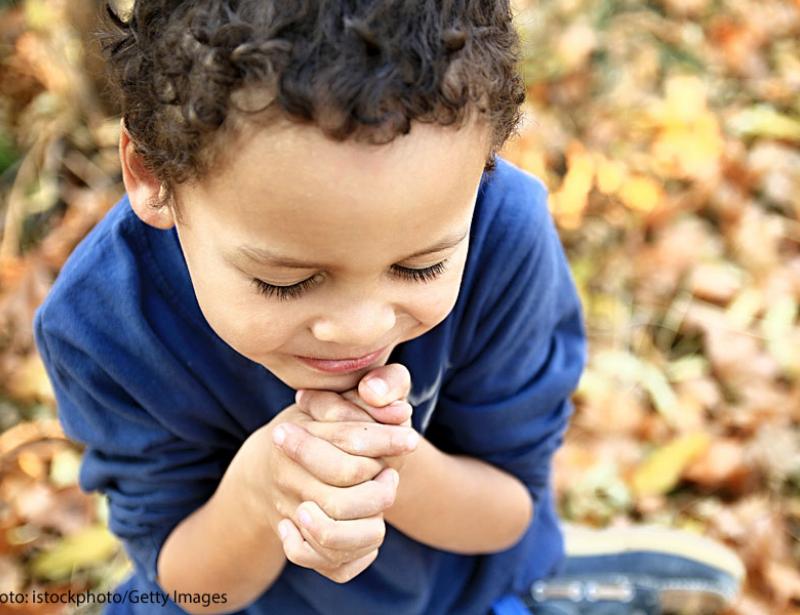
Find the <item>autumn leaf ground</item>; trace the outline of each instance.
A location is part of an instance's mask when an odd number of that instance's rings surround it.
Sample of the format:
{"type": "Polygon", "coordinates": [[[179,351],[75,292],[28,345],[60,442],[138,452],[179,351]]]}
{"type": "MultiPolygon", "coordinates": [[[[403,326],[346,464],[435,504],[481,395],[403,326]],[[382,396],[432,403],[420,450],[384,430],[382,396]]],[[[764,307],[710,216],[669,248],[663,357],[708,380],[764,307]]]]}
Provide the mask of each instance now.
{"type": "MultiPolygon", "coordinates": [[[[748,570],[745,591],[731,612],[740,615],[800,613],[800,95],[800,2],[787,0],[517,1],[515,19],[524,41],[523,68],[528,88],[523,128],[502,154],[544,180],[585,309],[591,359],[575,397],[576,413],[553,466],[562,517],[596,527],[654,522],[714,537],[737,550],[748,570]]],[[[104,498],[82,493],[76,483],[81,450],[61,434],[53,395],[32,341],[31,318],[71,250],[122,194],[117,155],[117,110],[104,85],[99,57],[90,42],[95,5],[86,2],[0,1],[0,196],[4,223],[0,252],[0,591],[102,591],[112,588],[131,569],[124,552],[108,530],[104,498]]],[[[1,613],[62,613],[63,606],[29,605],[1,613]]]]}

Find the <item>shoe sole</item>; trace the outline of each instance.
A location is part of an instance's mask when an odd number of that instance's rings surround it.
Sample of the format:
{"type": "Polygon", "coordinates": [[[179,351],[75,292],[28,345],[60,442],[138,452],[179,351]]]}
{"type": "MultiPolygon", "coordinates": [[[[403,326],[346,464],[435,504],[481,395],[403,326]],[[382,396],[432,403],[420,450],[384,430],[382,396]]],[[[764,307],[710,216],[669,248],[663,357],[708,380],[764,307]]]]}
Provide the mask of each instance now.
{"type": "MultiPolygon", "coordinates": [[[[562,522],[566,554],[570,557],[587,557],[626,552],[652,552],[684,558],[713,568],[729,576],[732,582],[731,587],[740,587],[745,575],[744,565],[736,553],[726,546],[707,537],[687,531],[655,525],[643,525],[615,528],[595,529],[562,522]]],[[[708,613],[717,613],[730,604],[736,595],[722,595],[703,582],[679,581],[672,582],[654,579],[654,584],[658,586],[661,605],[665,612],[698,615],[708,613]]]]}

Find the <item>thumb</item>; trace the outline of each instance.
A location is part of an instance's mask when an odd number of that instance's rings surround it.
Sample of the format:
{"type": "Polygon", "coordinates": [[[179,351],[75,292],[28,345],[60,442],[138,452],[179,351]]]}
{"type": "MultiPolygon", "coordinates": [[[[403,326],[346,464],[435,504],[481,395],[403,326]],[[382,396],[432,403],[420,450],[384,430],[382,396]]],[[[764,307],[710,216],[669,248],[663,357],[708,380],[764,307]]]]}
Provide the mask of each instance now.
{"type": "Polygon", "coordinates": [[[395,488],[399,483],[399,473],[394,468],[388,467],[382,470],[374,479],[375,481],[394,486],[395,488]]]}
{"type": "Polygon", "coordinates": [[[410,422],[413,410],[412,406],[405,400],[397,400],[388,405],[381,407],[372,406],[367,402],[363,398],[356,390],[351,390],[341,394],[345,398],[365,411],[377,422],[390,425],[410,425],[410,422]]]}

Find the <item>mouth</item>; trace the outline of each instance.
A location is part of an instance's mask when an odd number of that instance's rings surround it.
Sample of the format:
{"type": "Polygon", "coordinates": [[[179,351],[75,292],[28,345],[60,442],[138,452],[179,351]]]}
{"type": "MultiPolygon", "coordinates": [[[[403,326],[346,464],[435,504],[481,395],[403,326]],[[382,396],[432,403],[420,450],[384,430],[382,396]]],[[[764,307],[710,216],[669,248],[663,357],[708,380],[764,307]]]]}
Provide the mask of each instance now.
{"type": "Polygon", "coordinates": [[[374,362],[384,353],[388,346],[386,346],[361,357],[338,359],[325,359],[295,355],[296,358],[307,365],[317,370],[328,373],[345,373],[358,370],[368,366],[374,362]]]}

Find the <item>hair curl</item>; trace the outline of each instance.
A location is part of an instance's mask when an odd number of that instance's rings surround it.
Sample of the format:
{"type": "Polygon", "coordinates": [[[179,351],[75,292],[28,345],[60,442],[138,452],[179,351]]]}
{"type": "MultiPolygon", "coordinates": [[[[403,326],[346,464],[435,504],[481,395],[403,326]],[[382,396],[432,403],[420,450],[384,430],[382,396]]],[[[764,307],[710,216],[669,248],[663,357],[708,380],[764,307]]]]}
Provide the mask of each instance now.
{"type": "Polygon", "coordinates": [[[410,132],[412,120],[461,127],[474,110],[492,126],[492,144],[485,170],[494,171],[496,153],[518,127],[526,89],[518,71],[519,41],[507,0],[342,0],[337,2],[305,0],[136,0],[126,22],[107,4],[108,17],[100,37],[127,128],[145,167],[163,184],[154,208],[173,203],[175,185],[204,177],[219,153],[218,132],[234,123],[231,116],[276,115],[300,124],[316,124],[327,136],[340,142],[349,138],[378,145],[410,132]]]}

